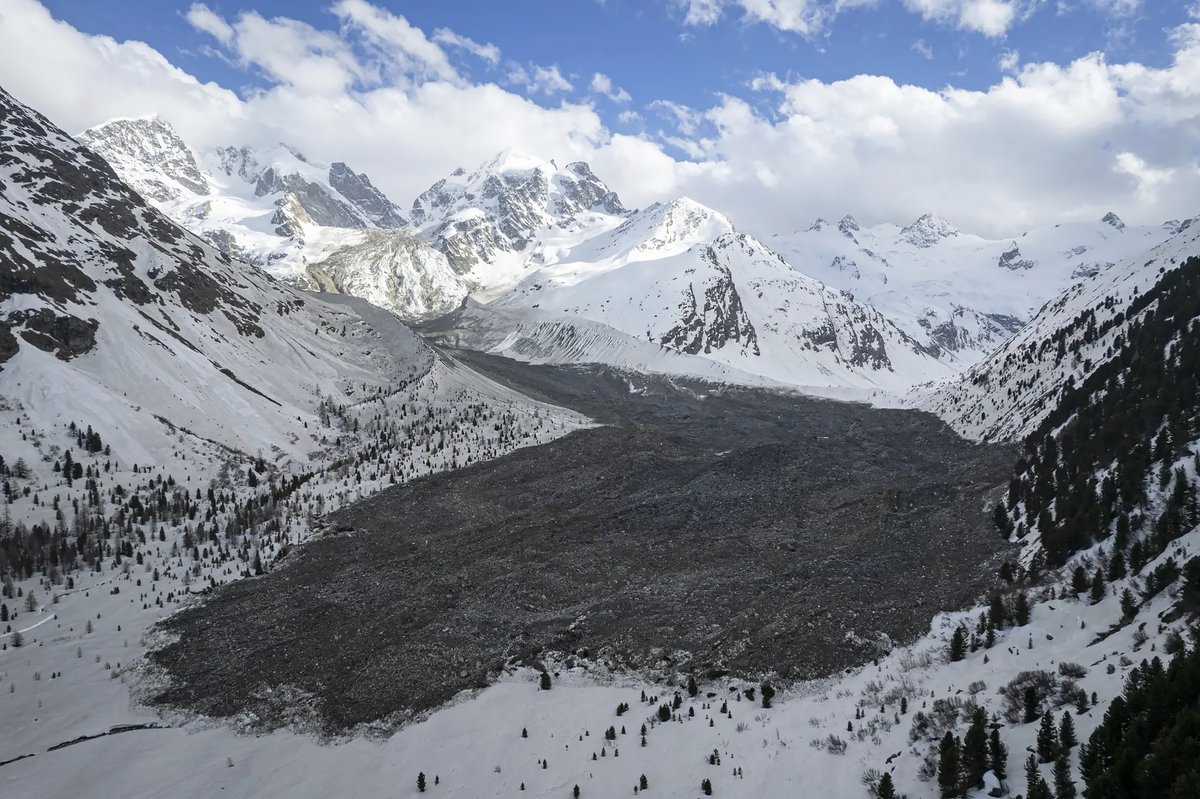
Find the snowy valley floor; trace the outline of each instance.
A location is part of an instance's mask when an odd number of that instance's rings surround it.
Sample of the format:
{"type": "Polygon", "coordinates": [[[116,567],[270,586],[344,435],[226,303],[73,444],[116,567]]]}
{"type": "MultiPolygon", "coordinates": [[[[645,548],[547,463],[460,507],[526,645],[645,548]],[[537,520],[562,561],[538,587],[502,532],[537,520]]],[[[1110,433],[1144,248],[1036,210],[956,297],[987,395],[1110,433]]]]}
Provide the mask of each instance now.
{"type": "MultiPolygon", "coordinates": [[[[264,578],[231,582],[206,605],[176,613],[153,602],[181,580],[164,574],[152,593],[141,568],[80,575],[75,589],[14,620],[25,646],[0,650],[0,796],[417,796],[417,773],[426,774],[428,796],[568,797],[576,784],[584,797],[630,796],[644,773],[652,796],[694,797],[708,778],[716,796],[865,797],[864,773],[887,768],[910,797],[936,796],[936,784],[917,778],[922,762],[947,725],[963,727],[973,702],[998,714],[1015,774],[1038,725],[1007,723],[999,689],[1025,670],[1045,669],[1060,683],[1059,663],[1077,661],[1087,673],[1073,682],[1103,703],[1117,694],[1132,661],[1119,653],[1160,651],[1171,625],[1157,623],[1171,598],[1162,593],[1143,608],[1137,621],[1096,642],[1120,618],[1117,583],[1100,603],[1044,597],[1027,626],[1000,630],[994,646],[946,663],[949,631],[964,618],[972,627],[982,608],[939,614],[938,609],[966,606],[994,580],[996,558],[1011,554],[987,523],[990,494],[1005,477],[1011,454],[955,440],[932,416],[740,391],[721,392],[605,372],[536,369],[474,357],[475,366],[533,396],[575,409],[606,425],[465,469],[391,489],[332,517],[346,531],[312,541],[264,578]],[[509,655],[519,656],[488,689],[457,693],[448,705],[393,733],[328,740],[286,730],[262,732],[289,714],[300,725],[340,728],[391,716],[423,689],[432,705],[486,675],[509,655]],[[758,676],[783,669],[781,658],[813,671],[867,661],[830,679],[791,682],[767,710],[744,693],[759,682],[705,674],[721,664],[758,676]],[[516,663],[539,646],[589,652],[551,662],[553,689],[539,690],[537,672],[516,663]],[[221,724],[142,704],[165,690],[170,700],[228,717],[221,724]],[[524,570],[506,598],[503,579],[479,571],[501,553],[524,570]],[[314,651],[329,669],[315,673],[301,659],[314,651]],[[699,694],[690,698],[679,677],[696,673],[699,694]],[[147,643],[160,647],[152,669],[141,660],[147,643]],[[680,705],[659,722],[658,710],[678,693],[680,705]],[[532,586],[538,564],[557,579],[532,586]],[[620,673],[627,662],[643,667],[642,678],[620,673]],[[465,508],[479,504],[490,516],[472,520],[465,508]],[[406,609],[415,595],[427,598],[417,615],[406,609]],[[879,631],[912,643],[889,648],[879,631]],[[489,656],[466,656],[468,642],[489,656]],[[685,432],[706,430],[703,444],[685,432]],[[168,632],[151,627],[167,616],[168,632]]],[[[1100,717],[1092,710],[1075,721],[1083,740],[1100,717]]],[[[1200,534],[1192,532],[1174,545],[1195,555],[1200,534]]],[[[49,598],[35,578],[21,586],[49,598]]],[[[578,416],[562,416],[563,430],[579,426],[578,416]]],[[[188,562],[176,549],[162,563],[188,562]]]]}

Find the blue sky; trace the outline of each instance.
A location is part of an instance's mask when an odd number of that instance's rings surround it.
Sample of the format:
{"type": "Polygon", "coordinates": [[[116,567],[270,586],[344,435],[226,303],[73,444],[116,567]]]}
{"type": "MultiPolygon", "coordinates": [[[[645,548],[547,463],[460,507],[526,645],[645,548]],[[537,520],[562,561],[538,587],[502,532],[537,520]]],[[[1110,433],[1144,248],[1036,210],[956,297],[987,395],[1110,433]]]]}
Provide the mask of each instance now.
{"type": "Polygon", "coordinates": [[[317,162],[347,161],[403,205],[456,167],[473,168],[507,148],[561,161],[585,159],[631,208],[684,194],[726,213],[741,228],[761,235],[805,227],[815,217],[852,213],[865,223],[911,221],[924,212],[938,213],[966,230],[992,236],[1015,235],[1032,226],[1098,218],[1110,210],[1139,225],[1200,215],[1200,0],[501,0],[205,0],[0,0],[0,85],[73,133],[113,117],[157,114],[194,147],[291,144],[317,162]]]}
{"type": "MultiPolygon", "coordinates": [[[[1166,0],[1084,0],[1027,2],[1004,35],[992,36],[961,27],[954,18],[926,20],[899,0],[885,0],[846,9],[817,33],[806,35],[752,20],[734,4],[714,25],[687,24],[687,7],[671,0],[381,0],[377,3],[427,32],[446,27],[479,43],[495,44],[503,56],[499,64],[465,56],[457,66],[476,82],[496,81],[545,105],[556,105],[562,98],[586,98],[592,74],[600,71],[631,95],[630,107],[641,109],[659,99],[698,108],[713,104],[721,94],[739,96],[761,106],[762,100],[747,87],[757,74],[774,73],[786,79],[841,80],[862,73],[889,76],[897,81],[937,89],[948,86],[983,89],[1000,79],[1004,55],[1016,51],[1022,60],[1066,63],[1094,51],[1103,51],[1108,59],[1161,67],[1170,62],[1169,31],[1189,18],[1185,4],[1166,0]],[[555,65],[575,89],[548,95],[508,80],[506,63],[555,65]]],[[[194,76],[242,91],[271,84],[262,73],[213,56],[209,38],[185,19],[193,0],[122,0],[118,3],[89,0],[46,0],[47,8],[82,31],[147,42],[194,76]]],[[[322,30],[339,26],[327,2],[272,0],[217,0],[206,5],[228,20],[245,11],[300,20],[322,30]]],[[[621,104],[599,102],[595,109],[613,129],[655,127],[655,112],[640,122],[620,121],[621,104]]]]}

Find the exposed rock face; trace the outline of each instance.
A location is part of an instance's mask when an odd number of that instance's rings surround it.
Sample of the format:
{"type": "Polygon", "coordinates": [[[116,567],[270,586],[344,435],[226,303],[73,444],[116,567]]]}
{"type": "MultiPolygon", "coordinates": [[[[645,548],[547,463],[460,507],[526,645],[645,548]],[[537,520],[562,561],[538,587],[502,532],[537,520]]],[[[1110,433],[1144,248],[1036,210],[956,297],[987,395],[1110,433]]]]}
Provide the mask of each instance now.
{"type": "Polygon", "coordinates": [[[946,220],[929,213],[923,215],[913,223],[903,228],[900,232],[900,239],[909,243],[918,248],[928,248],[934,246],[943,239],[958,236],[960,232],[946,220]]]}
{"type": "Polygon", "coordinates": [[[1022,258],[1020,250],[1017,244],[1013,242],[1012,246],[1000,255],[998,263],[1000,267],[1011,270],[1025,270],[1030,269],[1036,266],[1036,262],[1030,259],[1022,258]]]}
{"type": "Polygon", "coordinates": [[[330,186],[355,206],[371,223],[380,228],[390,229],[406,227],[407,221],[400,213],[398,208],[380,191],[373,185],[365,174],[353,172],[344,162],[335,162],[330,166],[329,177],[330,186]]]}
{"type": "Polygon", "coordinates": [[[729,268],[720,263],[712,247],[707,247],[700,257],[709,262],[716,271],[716,276],[704,288],[702,303],[698,300],[694,287],[689,283],[679,307],[681,322],[661,337],[661,344],[688,354],[710,353],[731,344],[738,345],[745,354],[760,355],[756,331],[744,309],[729,268]]]}
{"type": "Polygon", "coordinates": [[[617,197],[583,162],[574,162],[560,169],[552,162],[517,153],[503,153],[469,174],[460,169],[447,178],[437,181],[413,202],[411,220],[431,242],[445,254],[456,271],[465,274],[480,264],[494,262],[501,253],[525,251],[538,232],[550,227],[569,225],[586,212],[616,215],[627,213],[617,197]]]}
{"type": "Polygon", "coordinates": [[[1125,230],[1125,224],[1116,213],[1110,211],[1102,217],[1101,221],[1110,225],[1118,230],[1125,230]]]}
{"type": "Polygon", "coordinates": [[[204,195],[209,194],[209,185],[199,166],[193,153],[169,124],[157,117],[114,120],[99,128],[85,131],[78,139],[114,166],[138,192],[148,199],[160,202],[178,200],[185,193],[204,195]]]}

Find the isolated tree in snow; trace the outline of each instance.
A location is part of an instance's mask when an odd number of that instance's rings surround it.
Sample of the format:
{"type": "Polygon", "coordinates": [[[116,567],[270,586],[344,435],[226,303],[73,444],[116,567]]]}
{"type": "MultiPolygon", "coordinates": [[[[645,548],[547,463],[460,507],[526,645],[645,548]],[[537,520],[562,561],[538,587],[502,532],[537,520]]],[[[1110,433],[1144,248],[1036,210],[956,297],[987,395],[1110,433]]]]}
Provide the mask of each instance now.
{"type": "Polygon", "coordinates": [[[875,791],[877,799],[897,799],[897,796],[892,778],[889,772],[884,772],[880,778],[875,791]]]}
{"type": "Polygon", "coordinates": [[[581,790],[580,792],[580,788],[577,783],[574,787],[572,794],[575,799],[578,799],[580,796],[581,790]]]}
{"type": "Polygon", "coordinates": [[[639,782],[639,786],[642,791],[648,789],[648,779],[644,773],[640,775],[639,782]]]}
{"type": "Polygon", "coordinates": [[[539,680],[540,690],[550,690],[552,686],[551,678],[549,672],[543,671],[540,676],[539,680]]]}
{"type": "Polygon", "coordinates": [[[772,708],[772,703],[776,692],[769,682],[763,682],[761,686],[762,708],[767,709],[772,708]]]}
{"type": "Polygon", "coordinates": [[[701,781],[701,790],[703,794],[707,796],[712,795],[713,791],[711,781],[706,778],[701,781]]]}
{"type": "Polygon", "coordinates": [[[1131,619],[1137,614],[1138,603],[1136,597],[1129,588],[1125,588],[1122,593],[1120,599],[1120,605],[1123,619],[1131,619]]]}
{"type": "Polygon", "coordinates": [[[426,778],[424,772],[419,772],[417,779],[417,787],[419,792],[425,792],[426,788],[426,778]]]}
{"type": "Polygon", "coordinates": [[[1016,626],[1024,626],[1029,623],[1031,612],[1027,595],[1023,591],[1017,593],[1014,604],[1014,622],[1016,626]]]}
{"type": "Polygon", "coordinates": [[[689,676],[687,682],[687,692],[690,697],[695,697],[698,692],[698,687],[695,680],[693,676],[689,676]]]}
{"type": "Polygon", "coordinates": [[[966,646],[964,638],[963,628],[960,626],[955,628],[949,646],[949,659],[953,662],[962,661],[965,655],[966,646]]]}

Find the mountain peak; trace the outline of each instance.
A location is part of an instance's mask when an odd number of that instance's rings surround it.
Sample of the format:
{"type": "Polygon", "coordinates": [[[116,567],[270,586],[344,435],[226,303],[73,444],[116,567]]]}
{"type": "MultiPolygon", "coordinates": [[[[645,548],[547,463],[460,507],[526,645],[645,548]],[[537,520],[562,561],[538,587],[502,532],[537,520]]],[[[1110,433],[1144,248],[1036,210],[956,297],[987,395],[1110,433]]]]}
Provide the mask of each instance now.
{"type": "Polygon", "coordinates": [[[503,174],[517,172],[526,172],[540,169],[546,172],[554,172],[558,169],[552,162],[524,151],[510,148],[503,150],[476,170],[476,174],[503,174]]]}
{"type": "Polygon", "coordinates": [[[88,129],[77,139],[114,166],[139,193],[158,201],[175,200],[186,194],[203,196],[209,193],[208,184],[198,165],[194,154],[170,124],[159,116],[115,118],[88,129]]]}
{"type": "Polygon", "coordinates": [[[1102,217],[1101,221],[1110,225],[1118,230],[1125,230],[1125,224],[1115,212],[1110,211],[1102,217]]]}
{"type": "Polygon", "coordinates": [[[946,220],[931,213],[925,213],[913,223],[903,228],[899,235],[900,239],[906,241],[916,247],[925,248],[933,246],[943,239],[958,236],[960,232],[946,220]]]}

